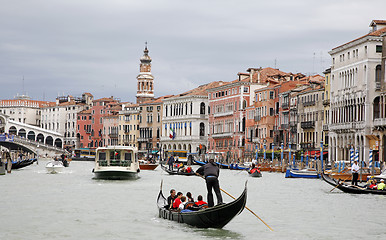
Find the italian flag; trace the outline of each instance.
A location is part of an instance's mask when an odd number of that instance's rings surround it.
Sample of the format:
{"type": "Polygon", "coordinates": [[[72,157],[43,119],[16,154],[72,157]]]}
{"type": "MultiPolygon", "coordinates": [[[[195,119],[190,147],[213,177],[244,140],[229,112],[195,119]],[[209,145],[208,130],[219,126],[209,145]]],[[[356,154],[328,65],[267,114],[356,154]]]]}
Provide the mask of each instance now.
{"type": "Polygon", "coordinates": [[[170,128],[170,132],[169,137],[172,139],[174,139],[176,134],[175,133],[174,129],[172,128],[170,128]]]}

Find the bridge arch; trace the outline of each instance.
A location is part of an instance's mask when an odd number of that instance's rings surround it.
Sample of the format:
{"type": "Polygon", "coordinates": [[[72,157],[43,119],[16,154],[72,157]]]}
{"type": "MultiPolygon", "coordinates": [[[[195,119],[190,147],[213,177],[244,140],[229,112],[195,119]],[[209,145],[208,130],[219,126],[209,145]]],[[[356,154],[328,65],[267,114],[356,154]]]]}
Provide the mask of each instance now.
{"type": "Polygon", "coordinates": [[[30,141],[31,140],[35,141],[35,132],[33,131],[29,131],[27,135],[27,137],[30,141]]]}
{"type": "Polygon", "coordinates": [[[51,136],[47,136],[45,142],[48,146],[49,145],[53,146],[53,142],[54,144],[53,139],[51,136]]]}
{"type": "Polygon", "coordinates": [[[17,135],[17,128],[14,126],[12,126],[10,127],[8,133],[9,131],[9,134],[13,135],[17,135]]]}
{"type": "Polygon", "coordinates": [[[54,140],[56,141],[54,142],[56,147],[61,148],[62,148],[63,143],[62,145],[62,140],[58,138],[54,140]]]}
{"type": "Polygon", "coordinates": [[[22,129],[19,129],[18,134],[18,136],[25,138],[26,138],[26,130],[24,128],[20,128],[22,129]]]}
{"type": "Polygon", "coordinates": [[[36,141],[44,143],[44,141],[45,139],[43,134],[39,133],[36,138],[36,141]]]}

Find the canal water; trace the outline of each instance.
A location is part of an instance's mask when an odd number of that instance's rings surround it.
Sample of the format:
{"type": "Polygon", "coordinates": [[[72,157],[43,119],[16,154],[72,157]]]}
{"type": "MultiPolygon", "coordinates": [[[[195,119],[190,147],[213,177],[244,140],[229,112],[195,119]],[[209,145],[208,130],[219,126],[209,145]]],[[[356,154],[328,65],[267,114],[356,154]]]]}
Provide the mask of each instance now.
{"type": "MultiPolygon", "coordinates": [[[[46,162],[41,161],[37,164],[15,171],[8,175],[0,177],[0,239],[173,239],[317,239],[386,239],[385,205],[386,197],[373,195],[351,195],[335,190],[330,194],[331,187],[321,180],[309,179],[285,179],[282,173],[263,173],[263,178],[251,178],[244,172],[221,170],[220,184],[223,189],[236,197],[241,194],[244,184],[248,179],[248,195],[247,206],[273,228],[273,233],[259,220],[249,212],[245,210],[222,229],[199,229],[158,218],[156,200],[162,178],[165,196],[172,187],[184,193],[190,190],[195,198],[200,194],[206,197],[205,182],[200,177],[173,176],[166,175],[159,167],[154,171],[140,171],[140,178],[136,180],[118,181],[94,180],[92,172],[93,162],[73,162],[61,174],[47,174],[44,167],[46,162]]],[[[223,194],[226,203],[232,200],[223,194]]]]}

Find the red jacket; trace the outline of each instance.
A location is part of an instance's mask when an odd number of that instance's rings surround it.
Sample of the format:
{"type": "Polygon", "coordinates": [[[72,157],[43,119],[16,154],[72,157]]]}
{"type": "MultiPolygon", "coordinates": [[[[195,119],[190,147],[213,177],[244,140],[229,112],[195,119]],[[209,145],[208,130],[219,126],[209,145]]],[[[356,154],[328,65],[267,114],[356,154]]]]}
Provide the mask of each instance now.
{"type": "Polygon", "coordinates": [[[176,198],[174,201],[173,206],[173,208],[177,209],[181,203],[181,202],[180,198],[176,198]]]}
{"type": "Polygon", "coordinates": [[[195,204],[199,206],[201,205],[208,204],[206,202],[201,200],[202,201],[197,201],[195,204]]]}

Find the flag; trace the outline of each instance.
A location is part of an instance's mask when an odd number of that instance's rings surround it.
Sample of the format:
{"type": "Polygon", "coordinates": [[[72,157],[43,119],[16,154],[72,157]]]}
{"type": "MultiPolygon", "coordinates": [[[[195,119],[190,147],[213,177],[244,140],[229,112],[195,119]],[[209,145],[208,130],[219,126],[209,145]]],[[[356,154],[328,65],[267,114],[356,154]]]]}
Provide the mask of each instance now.
{"type": "Polygon", "coordinates": [[[115,156],[119,155],[118,154],[118,152],[115,152],[115,156]]]}
{"type": "Polygon", "coordinates": [[[172,128],[170,128],[170,133],[169,137],[172,139],[174,139],[176,134],[175,133],[174,129],[172,128]]]}

